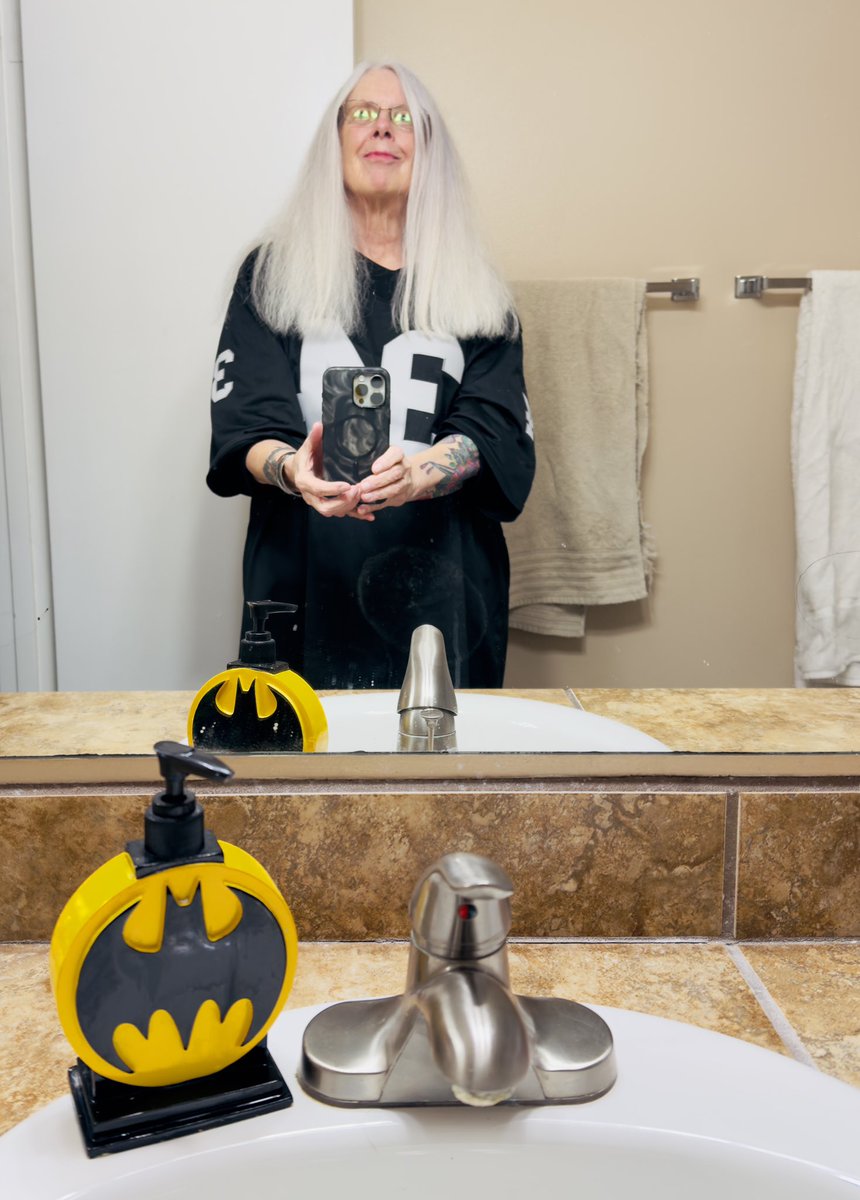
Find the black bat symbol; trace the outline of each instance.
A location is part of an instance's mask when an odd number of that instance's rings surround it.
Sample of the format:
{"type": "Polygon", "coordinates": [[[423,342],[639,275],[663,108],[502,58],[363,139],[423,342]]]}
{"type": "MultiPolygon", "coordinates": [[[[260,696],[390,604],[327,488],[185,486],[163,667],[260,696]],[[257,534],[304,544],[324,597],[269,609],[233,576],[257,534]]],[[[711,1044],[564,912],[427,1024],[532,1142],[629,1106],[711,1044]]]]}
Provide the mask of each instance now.
{"type": "Polygon", "coordinates": [[[218,1004],[222,1020],[233,1002],[247,997],[253,1005],[253,1018],[246,1041],[251,1041],[273,1011],[283,983],[286,967],[286,949],[282,933],[271,911],[252,896],[235,890],[244,911],[238,926],[225,937],[211,942],[206,932],[199,888],[189,906],[178,906],[168,888],[162,948],[154,954],[132,950],[123,939],[123,927],[133,909],[124,911],[97,937],[83,964],[76,994],[78,1021],[88,1044],[104,1059],[122,1071],[130,1070],[114,1050],[113,1035],[118,1024],[131,1023],[146,1036],[150,1018],[157,1008],[168,1011],[177,1025],[184,1046],[188,1046],[195,1017],[202,1003],[210,998],[218,1004]]]}
{"type": "Polygon", "coordinates": [[[247,693],[237,682],[234,712],[225,715],[215,703],[221,685],[215,686],[200,700],[193,718],[193,740],[196,747],[215,750],[240,750],[252,752],[303,750],[303,734],[297,715],[288,702],[275,691],[270,692],[276,703],[275,711],[270,717],[262,718],[257,713],[257,691],[260,681],[256,679],[247,693]]]}

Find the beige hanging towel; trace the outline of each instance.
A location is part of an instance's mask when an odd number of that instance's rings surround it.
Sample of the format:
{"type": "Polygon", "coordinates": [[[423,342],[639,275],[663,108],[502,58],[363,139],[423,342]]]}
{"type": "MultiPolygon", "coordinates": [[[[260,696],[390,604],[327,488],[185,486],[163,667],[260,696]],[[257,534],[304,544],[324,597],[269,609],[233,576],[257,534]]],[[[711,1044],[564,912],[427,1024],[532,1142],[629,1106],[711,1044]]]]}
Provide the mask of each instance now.
{"type": "Polygon", "coordinates": [[[583,637],[587,606],[620,603],[644,598],[650,581],[653,553],[641,513],[640,474],[648,430],[647,348],[644,319],[645,282],[630,278],[562,281],[529,281],[512,285],[523,330],[526,384],[534,423],[537,460],[535,482],[523,514],[505,530],[511,560],[510,627],[535,633],[566,637],[583,637]]]}

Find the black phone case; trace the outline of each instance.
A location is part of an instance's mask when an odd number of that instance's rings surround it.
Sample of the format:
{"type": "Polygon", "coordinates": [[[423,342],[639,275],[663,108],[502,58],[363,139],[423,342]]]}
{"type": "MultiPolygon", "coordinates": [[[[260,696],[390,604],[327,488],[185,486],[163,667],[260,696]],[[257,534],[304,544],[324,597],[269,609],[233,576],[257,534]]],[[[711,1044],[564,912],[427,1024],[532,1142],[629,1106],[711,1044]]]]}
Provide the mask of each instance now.
{"type": "Polygon", "coordinates": [[[322,397],[323,449],[323,475],[325,479],[355,483],[370,474],[372,462],[387,449],[390,423],[390,379],[387,371],[377,367],[330,367],[324,371],[322,397]],[[379,407],[365,408],[357,404],[354,391],[357,376],[382,376],[384,397],[379,407]]]}

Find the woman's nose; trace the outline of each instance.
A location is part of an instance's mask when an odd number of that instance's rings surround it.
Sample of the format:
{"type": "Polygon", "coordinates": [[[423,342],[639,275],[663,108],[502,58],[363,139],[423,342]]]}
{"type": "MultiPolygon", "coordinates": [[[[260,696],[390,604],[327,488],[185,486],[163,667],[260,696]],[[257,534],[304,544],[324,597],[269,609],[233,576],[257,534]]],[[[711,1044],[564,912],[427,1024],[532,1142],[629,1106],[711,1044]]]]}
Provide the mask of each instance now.
{"type": "Polygon", "coordinates": [[[389,110],[381,110],[375,122],[375,133],[385,135],[391,136],[393,132],[393,124],[391,120],[391,115],[389,110]]]}

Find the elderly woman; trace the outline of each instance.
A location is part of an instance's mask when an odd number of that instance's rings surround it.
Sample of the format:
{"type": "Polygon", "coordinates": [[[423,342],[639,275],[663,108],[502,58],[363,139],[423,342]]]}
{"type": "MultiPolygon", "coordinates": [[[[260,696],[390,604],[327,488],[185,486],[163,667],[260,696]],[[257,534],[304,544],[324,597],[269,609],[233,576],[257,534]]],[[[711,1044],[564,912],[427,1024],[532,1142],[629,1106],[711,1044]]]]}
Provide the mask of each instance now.
{"type": "Polygon", "coordinates": [[[280,656],[316,687],[400,687],[414,627],[428,622],[442,629],[454,686],[502,686],[507,642],[508,560],[500,522],[515,519],[525,502],[534,473],[534,451],[524,386],[519,331],[509,292],[485,258],[473,231],[459,161],[441,116],[416,76],[397,64],[360,65],[342,88],[323,119],[281,222],[241,268],[220,340],[212,389],[212,447],[208,486],[218,495],[248,494],[252,498],[243,569],[245,600],[273,598],[298,604],[297,615],[270,619],[280,656]],[[391,379],[390,447],[373,462],[371,474],[354,484],[322,478],[321,390],[327,366],[385,367],[391,379]]]}

